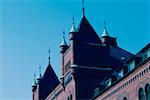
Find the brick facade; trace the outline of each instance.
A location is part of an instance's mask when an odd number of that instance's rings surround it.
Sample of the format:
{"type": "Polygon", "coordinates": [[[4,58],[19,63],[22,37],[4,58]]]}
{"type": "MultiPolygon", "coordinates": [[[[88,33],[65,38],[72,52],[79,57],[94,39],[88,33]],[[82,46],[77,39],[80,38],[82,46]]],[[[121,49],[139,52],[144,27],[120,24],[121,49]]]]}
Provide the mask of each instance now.
{"type": "Polygon", "coordinates": [[[118,83],[111,87],[106,91],[97,97],[96,100],[123,100],[124,97],[127,97],[128,100],[139,100],[138,97],[139,99],[138,92],[140,87],[143,87],[141,88],[145,89],[146,84],[150,84],[150,58],[149,61],[142,65],[136,70],[132,73],[118,82],[118,83]]]}
{"type": "MultiPolygon", "coordinates": [[[[105,25],[101,39],[97,34],[85,16],[83,16],[77,29],[75,28],[74,21],[70,33],[69,31],[70,37],[70,43],[68,46],[64,36],[60,46],[60,50],[61,66],[60,68],[62,72],[60,80],[56,75],[49,61],[47,68],[43,75],[39,74],[39,76],[32,86],[33,100],[89,100],[93,99],[100,100],[138,100],[138,98],[145,98],[140,100],[150,99],[150,85],[149,87],[150,81],[150,43],[146,46],[139,52],[135,55],[125,50],[118,47],[117,42],[115,37],[109,36],[105,25]],[[141,93],[139,97],[139,95],[139,88],[141,93]]],[[[50,61],[50,56],[49,59],[50,61]]]]}

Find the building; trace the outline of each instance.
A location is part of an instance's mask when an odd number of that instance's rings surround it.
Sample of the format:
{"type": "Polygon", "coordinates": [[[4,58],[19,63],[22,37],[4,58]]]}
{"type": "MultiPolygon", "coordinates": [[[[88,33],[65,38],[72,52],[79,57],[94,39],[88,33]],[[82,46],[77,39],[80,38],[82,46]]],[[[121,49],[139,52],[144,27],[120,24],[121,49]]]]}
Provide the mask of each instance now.
{"type": "Polygon", "coordinates": [[[93,99],[100,100],[150,100],[150,44],[148,44],[140,51],[135,55],[128,61],[125,64],[124,68],[121,69],[117,71],[118,70],[114,70],[113,74],[116,76],[116,80],[113,81],[113,77],[114,76],[110,75],[103,80],[95,89],[95,90],[94,94],[93,99]]]}
{"type": "Polygon", "coordinates": [[[70,43],[71,44],[67,45],[64,35],[60,45],[61,67],[61,72],[62,72],[60,80],[59,80],[54,71],[50,63],[50,56],[49,59],[49,63],[45,72],[43,76],[39,73],[38,78],[33,81],[32,90],[33,100],[86,100],[90,99],[103,100],[139,100],[150,100],[150,43],[139,52],[135,55],[119,47],[117,44],[116,38],[110,36],[107,30],[106,25],[104,25],[104,30],[101,37],[99,37],[90,24],[86,17],[84,13],[84,7],[83,10],[83,15],[80,22],[78,28],[75,27],[74,20],[71,29],[69,33],[70,37],[70,43]]]}

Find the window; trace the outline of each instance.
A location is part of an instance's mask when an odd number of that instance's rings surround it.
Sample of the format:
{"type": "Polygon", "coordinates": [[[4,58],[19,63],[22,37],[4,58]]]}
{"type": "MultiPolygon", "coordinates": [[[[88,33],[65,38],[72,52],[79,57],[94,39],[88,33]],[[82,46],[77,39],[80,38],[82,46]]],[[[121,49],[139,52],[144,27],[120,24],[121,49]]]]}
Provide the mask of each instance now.
{"type": "Polygon", "coordinates": [[[135,61],[134,60],[128,64],[128,69],[130,72],[133,68],[134,70],[135,65],[135,61]]]}
{"type": "Polygon", "coordinates": [[[150,57],[150,49],[146,50],[143,54],[143,60],[145,60],[150,57]]]}
{"type": "Polygon", "coordinates": [[[109,87],[112,83],[112,79],[110,77],[106,82],[106,87],[109,87]]]}
{"type": "Polygon", "coordinates": [[[143,88],[140,88],[138,92],[139,100],[145,100],[145,97],[143,88]]]}
{"type": "Polygon", "coordinates": [[[97,96],[99,93],[99,88],[96,88],[94,91],[94,96],[97,96]]]}
{"type": "Polygon", "coordinates": [[[118,74],[118,77],[121,78],[123,77],[123,70],[120,70],[118,74]]]}
{"type": "Polygon", "coordinates": [[[150,100],[150,85],[148,84],[146,84],[145,88],[146,100],[150,100]]]}
{"type": "Polygon", "coordinates": [[[127,97],[124,97],[123,100],[127,100],[127,97]]]}

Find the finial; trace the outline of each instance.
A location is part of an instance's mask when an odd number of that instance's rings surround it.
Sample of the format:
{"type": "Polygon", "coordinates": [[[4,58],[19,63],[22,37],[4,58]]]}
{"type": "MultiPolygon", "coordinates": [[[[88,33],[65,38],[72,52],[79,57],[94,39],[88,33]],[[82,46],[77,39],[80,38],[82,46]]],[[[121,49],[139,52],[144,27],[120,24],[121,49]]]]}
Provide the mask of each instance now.
{"type": "Polygon", "coordinates": [[[41,74],[41,66],[39,66],[39,74],[41,74]]]}
{"type": "Polygon", "coordinates": [[[39,66],[39,72],[38,79],[41,79],[42,78],[41,71],[41,66],[39,66]]]}
{"type": "Polygon", "coordinates": [[[84,4],[84,0],[82,0],[82,8],[83,16],[85,16],[85,9],[84,4]]]}
{"type": "Polygon", "coordinates": [[[65,40],[65,29],[63,32],[63,37],[65,40]]]}
{"type": "Polygon", "coordinates": [[[33,79],[34,79],[32,85],[33,88],[37,85],[36,80],[36,76],[34,72],[33,79]]]}
{"type": "Polygon", "coordinates": [[[34,76],[34,82],[36,79],[36,74],[34,72],[33,78],[34,76]]]}
{"type": "Polygon", "coordinates": [[[49,55],[48,59],[49,61],[49,66],[50,64],[50,47],[48,51],[49,55]]]}
{"type": "Polygon", "coordinates": [[[41,70],[41,66],[39,66],[39,74],[37,76],[37,83],[38,85],[41,79],[42,79],[41,70]]]}
{"type": "Polygon", "coordinates": [[[76,29],[74,21],[74,15],[72,18],[73,23],[70,30],[70,34],[72,32],[77,32],[76,29]]]}
{"type": "Polygon", "coordinates": [[[104,18],[104,30],[102,36],[102,37],[106,36],[110,36],[109,35],[107,31],[106,24],[106,20],[104,18]]]}
{"type": "Polygon", "coordinates": [[[32,85],[32,86],[36,86],[36,74],[34,72],[33,79],[34,79],[32,85]]]}
{"type": "Polygon", "coordinates": [[[75,24],[74,21],[75,20],[73,15],[72,20],[74,25],[75,24]]]}
{"type": "Polygon", "coordinates": [[[104,18],[104,29],[106,29],[106,20],[104,18]]]}
{"type": "Polygon", "coordinates": [[[65,41],[65,31],[63,29],[63,38],[65,41]]]}
{"type": "Polygon", "coordinates": [[[63,29],[63,36],[62,43],[61,41],[60,48],[62,46],[66,46],[67,44],[65,40],[65,31],[63,29]]]}

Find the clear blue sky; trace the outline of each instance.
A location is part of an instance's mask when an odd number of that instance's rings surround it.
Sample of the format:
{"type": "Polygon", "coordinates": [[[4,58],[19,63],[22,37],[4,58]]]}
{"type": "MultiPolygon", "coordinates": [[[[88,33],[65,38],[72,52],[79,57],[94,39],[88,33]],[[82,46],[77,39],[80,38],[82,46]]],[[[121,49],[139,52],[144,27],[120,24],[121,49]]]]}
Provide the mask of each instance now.
{"type": "MultiPolygon", "coordinates": [[[[81,7],[81,0],[1,0],[0,3],[0,99],[5,100],[31,100],[31,84],[33,80],[33,76],[34,72],[38,73],[38,68],[41,64],[42,68],[42,73],[43,73],[48,64],[48,49],[50,46],[51,52],[51,63],[54,69],[58,76],[60,76],[60,66],[59,45],[61,41],[62,37],[62,31],[65,29],[68,40],[68,33],[70,29],[72,22],[72,14],[75,18],[75,24],[77,26],[82,16],[81,7]]],[[[103,20],[106,19],[109,34],[112,36],[117,37],[117,39],[119,46],[135,54],[149,42],[150,42],[150,1],[148,0],[85,0],[85,10],[86,16],[100,37],[103,30],[103,20]]]]}

